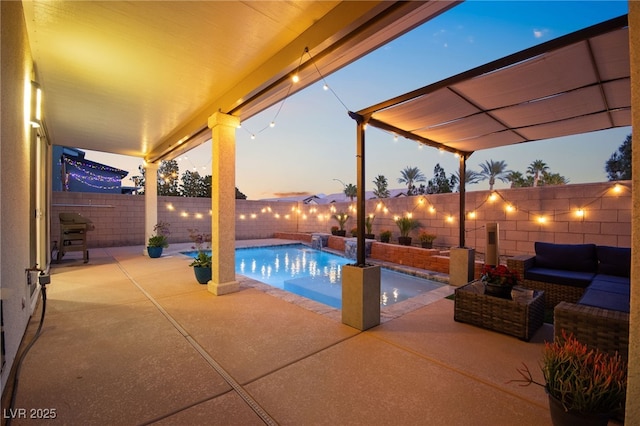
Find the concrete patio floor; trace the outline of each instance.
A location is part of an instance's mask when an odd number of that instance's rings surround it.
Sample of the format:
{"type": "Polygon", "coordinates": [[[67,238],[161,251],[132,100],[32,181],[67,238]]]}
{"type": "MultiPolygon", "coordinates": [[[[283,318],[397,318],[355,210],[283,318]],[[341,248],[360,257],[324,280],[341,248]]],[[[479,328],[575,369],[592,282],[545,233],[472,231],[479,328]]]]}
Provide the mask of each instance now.
{"type": "MultiPolygon", "coordinates": [[[[43,332],[23,361],[14,409],[26,409],[26,418],[13,418],[13,425],[46,423],[29,416],[54,409],[56,418],[46,424],[119,425],[163,424],[251,425],[256,424],[311,425],[551,425],[545,392],[539,386],[523,387],[506,382],[518,376],[515,369],[525,362],[543,380],[537,367],[544,341],[552,338],[552,326],[544,325],[529,342],[453,321],[454,302],[441,297],[387,317],[381,325],[363,333],[341,323],[339,312],[312,302],[306,305],[239,275],[241,291],[218,297],[197,283],[185,257],[172,245],[163,258],[151,259],[142,255],[143,247],[91,249],[89,264],[69,258],[52,267],[43,332]]],[[[25,340],[28,344],[40,321],[41,302],[32,318],[25,340]]],[[[238,241],[239,246],[257,243],[238,241]]]]}

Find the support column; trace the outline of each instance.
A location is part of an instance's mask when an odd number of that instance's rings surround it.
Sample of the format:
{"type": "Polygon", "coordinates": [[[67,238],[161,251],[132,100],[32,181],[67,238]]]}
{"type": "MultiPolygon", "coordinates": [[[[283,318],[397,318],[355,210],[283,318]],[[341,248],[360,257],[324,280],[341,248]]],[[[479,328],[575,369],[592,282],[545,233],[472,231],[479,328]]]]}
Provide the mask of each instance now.
{"type": "Polygon", "coordinates": [[[235,278],[235,167],[236,163],[235,152],[235,133],[239,123],[239,118],[221,113],[216,113],[208,118],[208,125],[212,132],[212,191],[211,204],[212,216],[211,220],[212,226],[212,279],[208,284],[208,291],[216,295],[221,295],[238,291],[239,285],[235,278]]]}
{"type": "Polygon", "coordinates": [[[147,245],[148,240],[154,232],[154,226],[158,223],[157,194],[157,181],[158,163],[147,163],[145,166],[145,189],[144,193],[145,207],[145,229],[144,254],[147,255],[147,245]]]}

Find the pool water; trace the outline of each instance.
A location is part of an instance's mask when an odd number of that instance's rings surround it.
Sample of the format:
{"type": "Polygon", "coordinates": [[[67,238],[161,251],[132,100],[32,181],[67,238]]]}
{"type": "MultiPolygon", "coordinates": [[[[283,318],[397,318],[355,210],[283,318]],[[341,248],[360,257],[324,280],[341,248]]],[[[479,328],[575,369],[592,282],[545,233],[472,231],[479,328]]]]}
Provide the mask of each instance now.
{"type": "MultiPolygon", "coordinates": [[[[302,244],[236,249],[236,273],[336,308],[341,308],[341,276],[342,266],[353,262],[353,260],[322,251],[312,249],[302,244]]],[[[381,306],[388,306],[438,288],[444,284],[381,268],[381,306]]],[[[194,257],[198,252],[185,252],[185,254],[194,257]]]]}

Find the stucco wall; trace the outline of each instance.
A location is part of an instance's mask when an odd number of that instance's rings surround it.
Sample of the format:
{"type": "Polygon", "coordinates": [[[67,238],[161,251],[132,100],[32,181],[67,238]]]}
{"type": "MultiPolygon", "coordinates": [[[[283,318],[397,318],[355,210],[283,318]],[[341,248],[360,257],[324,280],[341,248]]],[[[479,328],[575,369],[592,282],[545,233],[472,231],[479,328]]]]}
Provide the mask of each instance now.
{"type": "MultiPolygon", "coordinates": [[[[466,207],[476,215],[466,221],[466,246],[475,248],[483,254],[485,245],[485,226],[487,222],[498,222],[500,230],[500,255],[532,253],[535,240],[562,243],[592,243],[630,247],[631,199],[630,182],[620,182],[620,192],[614,192],[612,183],[581,184],[552,187],[507,189],[497,191],[495,200],[489,200],[489,191],[475,191],[467,193],[466,207]],[[584,209],[584,217],[576,216],[577,209],[584,209]],[[512,213],[505,210],[507,204],[516,208],[512,213]],[[541,223],[537,220],[542,214],[547,222],[541,223]]],[[[140,196],[55,192],[53,196],[52,221],[52,241],[59,240],[58,212],[75,211],[91,219],[97,228],[88,237],[89,247],[144,244],[144,198],[140,196]]],[[[299,204],[294,202],[276,202],[236,200],[236,239],[268,238],[279,232],[330,232],[331,227],[338,223],[330,217],[334,212],[349,211],[349,203],[319,206],[299,204]]],[[[399,233],[393,217],[411,213],[428,231],[437,235],[435,246],[442,248],[457,246],[459,241],[458,194],[454,193],[367,201],[367,212],[375,215],[373,231],[377,236],[384,228],[392,231],[392,242],[397,240],[399,233]]],[[[188,229],[196,228],[203,232],[210,232],[210,200],[205,198],[158,197],[158,218],[171,224],[170,242],[188,242],[188,229]]],[[[355,212],[344,227],[349,231],[355,226],[355,212]]],[[[417,230],[411,235],[417,238],[417,230]]]]}
{"type": "Polygon", "coordinates": [[[30,54],[21,2],[13,2],[1,1],[0,5],[1,27],[1,107],[0,154],[0,163],[2,167],[0,179],[0,285],[2,300],[3,327],[6,351],[6,361],[1,374],[2,389],[4,389],[30,314],[25,269],[31,266],[32,258],[30,251],[30,219],[33,213],[30,207],[31,179],[30,159],[31,153],[31,129],[25,116],[25,86],[31,83],[33,67],[30,54]]]}

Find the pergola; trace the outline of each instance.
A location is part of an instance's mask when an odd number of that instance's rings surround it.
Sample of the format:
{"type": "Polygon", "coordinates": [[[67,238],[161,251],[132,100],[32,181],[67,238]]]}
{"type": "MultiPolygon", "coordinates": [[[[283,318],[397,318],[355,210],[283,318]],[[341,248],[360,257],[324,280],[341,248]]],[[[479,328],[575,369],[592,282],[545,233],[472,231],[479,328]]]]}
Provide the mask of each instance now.
{"type": "Polygon", "coordinates": [[[358,251],[357,264],[365,264],[364,236],[365,208],[364,188],[365,140],[364,126],[370,125],[428,146],[458,154],[460,158],[460,248],[465,246],[465,179],[466,160],[474,151],[631,125],[631,101],[629,43],[627,14],[513,54],[440,81],[349,114],[357,122],[357,180],[358,196],[357,207],[358,251]]]}

